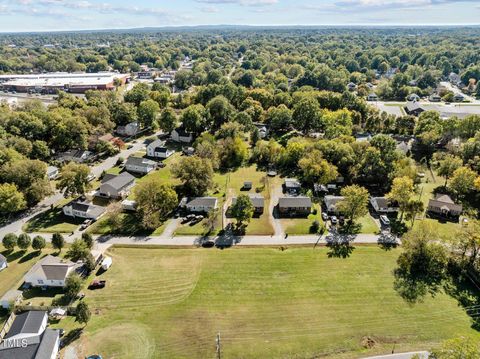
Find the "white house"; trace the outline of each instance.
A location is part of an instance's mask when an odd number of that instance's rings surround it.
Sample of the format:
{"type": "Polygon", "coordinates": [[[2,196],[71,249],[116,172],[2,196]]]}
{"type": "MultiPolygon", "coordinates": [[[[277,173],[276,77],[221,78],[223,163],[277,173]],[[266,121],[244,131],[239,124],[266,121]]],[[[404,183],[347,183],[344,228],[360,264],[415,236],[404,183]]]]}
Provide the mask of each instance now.
{"type": "Polygon", "coordinates": [[[7,334],[0,344],[0,359],[12,359],[16,358],[35,359],[53,359],[57,358],[59,349],[60,339],[59,331],[47,328],[48,315],[46,311],[29,311],[16,315],[16,316],[7,334]]]}
{"type": "Polygon", "coordinates": [[[126,136],[131,137],[129,136],[134,136],[139,132],[140,128],[138,122],[131,122],[124,126],[118,126],[115,131],[118,134],[122,136],[126,136]]]}
{"type": "Polygon", "coordinates": [[[192,142],[193,138],[193,134],[191,132],[187,132],[184,128],[180,127],[176,129],[174,129],[171,133],[171,139],[176,142],[188,143],[192,142]]]}
{"type": "Polygon", "coordinates": [[[384,197],[371,197],[370,199],[370,203],[375,211],[376,212],[380,214],[389,213],[394,213],[399,211],[399,208],[397,204],[396,204],[384,197]]]}
{"type": "Polygon", "coordinates": [[[104,207],[98,206],[88,202],[80,200],[81,199],[77,199],[70,202],[63,207],[63,212],[66,216],[82,218],[87,219],[92,219],[96,220],[105,213],[106,208],[104,207]]]}
{"type": "Polygon", "coordinates": [[[49,180],[53,180],[57,178],[59,175],[59,168],[55,166],[48,166],[47,169],[47,176],[49,180]]]}
{"type": "Polygon", "coordinates": [[[125,169],[129,172],[137,173],[142,174],[147,174],[154,170],[155,169],[157,165],[154,161],[144,158],[140,157],[130,156],[127,160],[127,161],[125,165],[125,169]]]}
{"type": "Polygon", "coordinates": [[[372,93],[367,96],[367,101],[378,101],[378,96],[374,93],[372,93]]]}
{"type": "Polygon", "coordinates": [[[189,198],[185,197],[181,200],[180,207],[186,208],[189,212],[202,213],[207,213],[217,208],[218,204],[218,201],[216,197],[193,197],[189,198]]]}
{"type": "Polygon", "coordinates": [[[67,260],[62,259],[51,255],[48,255],[36,263],[27,273],[24,277],[24,282],[34,287],[64,287],[66,279],[79,265],[67,260]]]}
{"type": "Polygon", "coordinates": [[[464,102],[465,100],[465,96],[459,93],[457,93],[453,98],[454,101],[457,102],[464,102]]]}
{"type": "Polygon", "coordinates": [[[165,142],[158,139],[149,144],[146,149],[147,149],[147,156],[152,158],[156,158],[165,159],[171,156],[175,152],[174,150],[170,150],[166,147],[165,146],[165,142]]]}
{"type": "Polygon", "coordinates": [[[6,257],[4,257],[1,253],[0,256],[0,271],[1,271],[6,268],[7,268],[8,264],[6,257]]]}

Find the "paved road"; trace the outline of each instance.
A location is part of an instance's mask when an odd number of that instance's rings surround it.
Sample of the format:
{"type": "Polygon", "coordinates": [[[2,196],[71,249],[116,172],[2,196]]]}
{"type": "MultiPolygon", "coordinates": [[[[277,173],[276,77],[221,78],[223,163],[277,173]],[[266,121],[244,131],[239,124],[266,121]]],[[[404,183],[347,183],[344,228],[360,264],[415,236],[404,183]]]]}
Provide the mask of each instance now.
{"type": "Polygon", "coordinates": [[[411,352],[394,354],[377,356],[365,358],[363,359],[410,359],[417,355],[419,359],[427,359],[429,355],[429,352],[425,351],[419,351],[417,352],[411,352]]]}
{"type": "MultiPolygon", "coordinates": [[[[20,233],[22,227],[25,223],[36,215],[49,209],[52,204],[55,204],[60,201],[63,197],[62,193],[56,192],[54,194],[46,198],[25,214],[22,217],[18,218],[9,224],[0,228],[0,238],[3,238],[4,235],[8,233],[20,233]]],[[[144,148],[145,144],[139,140],[138,143],[134,143],[132,148],[123,150],[117,155],[109,158],[91,168],[92,173],[97,177],[99,177],[103,171],[106,171],[115,165],[119,157],[127,158],[127,157],[144,148]]]]}
{"type": "MultiPolygon", "coordinates": [[[[328,243],[345,243],[347,240],[351,245],[360,244],[378,244],[384,237],[373,234],[361,234],[349,236],[345,236],[333,234],[329,234],[321,236],[316,235],[290,236],[286,238],[283,236],[245,236],[241,237],[237,236],[208,237],[196,236],[172,236],[171,231],[166,230],[162,235],[158,236],[94,236],[97,244],[97,249],[104,249],[114,244],[176,246],[198,246],[207,241],[214,241],[216,245],[220,247],[237,246],[270,246],[301,245],[310,245],[314,246],[315,244],[324,245],[328,243]]],[[[39,235],[43,236],[49,242],[51,238],[51,234],[39,233],[31,233],[32,236],[39,235]]],[[[71,242],[79,236],[71,235],[64,235],[66,242],[71,242]]],[[[396,243],[400,245],[400,240],[396,239],[396,243]]],[[[389,242],[393,239],[388,238],[389,242]]]]}

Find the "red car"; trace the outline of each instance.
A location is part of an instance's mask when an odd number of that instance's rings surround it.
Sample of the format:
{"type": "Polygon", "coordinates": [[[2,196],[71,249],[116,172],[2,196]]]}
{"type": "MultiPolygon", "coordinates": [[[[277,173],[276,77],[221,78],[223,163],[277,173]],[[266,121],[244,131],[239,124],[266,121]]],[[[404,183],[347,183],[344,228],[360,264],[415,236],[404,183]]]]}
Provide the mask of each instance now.
{"type": "Polygon", "coordinates": [[[104,280],[93,280],[88,287],[88,289],[92,289],[91,290],[104,288],[106,284],[106,281],[104,280]]]}

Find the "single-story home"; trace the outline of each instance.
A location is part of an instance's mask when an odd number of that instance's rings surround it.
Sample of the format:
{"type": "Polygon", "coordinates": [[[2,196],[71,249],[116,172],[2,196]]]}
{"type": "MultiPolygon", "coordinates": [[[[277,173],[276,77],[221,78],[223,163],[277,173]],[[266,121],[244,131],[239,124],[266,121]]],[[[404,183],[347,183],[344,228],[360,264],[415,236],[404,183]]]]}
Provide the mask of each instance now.
{"type": "Polygon", "coordinates": [[[367,101],[378,101],[379,98],[378,97],[375,93],[372,93],[367,96],[367,101]]]}
{"type": "Polygon", "coordinates": [[[312,202],[310,197],[299,196],[297,197],[280,197],[279,199],[278,208],[281,215],[296,216],[307,216],[310,214],[312,206],[312,202]]]}
{"type": "Polygon", "coordinates": [[[258,130],[260,140],[261,139],[263,139],[267,137],[269,132],[267,125],[262,123],[254,123],[254,125],[258,130]]]}
{"type": "Polygon", "coordinates": [[[409,115],[415,116],[419,116],[421,113],[425,111],[425,109],[421,107],[421,106],[418,102],[414,101],[415,102],[407,102],[406,106],[404,108],[405,112],[409,115]]]}
{"type": "Polygon", "coordinates": [[[453,97],[453,101],[456,102],[464,102],[465,100],[465,96],[459,93],[458,93],[453,97]]]}
{"type": "Polygon", "coordinates": [[[105,213],[106,208],[104,207],[98,206],[88,202],[80,199],[77,199],[70,202],[63,207],[63,213],[68,216],[81,218],[88,219],[92,219],[96,220],[105,213]]]}
{"type": "Polygon", "coordinates": [[[338,196],[328,195],[324,197],[324,202],[327,213],[336,214],[340,213],[339,212],[337,208],[339,202],[340,202],[345,199],[344,198],[343,196],[338,196]]]}
{"type": "Polygon", "coordinates": [[[351,82],[347,84],[347,88],[349,91],[353,91],[356,90],[357,86],[355,83],[351,82]]]}
{"type": "Polygon", "coordinates": [[[142,174],[147,174],[154,170],[157,166],[156,162],[153,161],[145,158],[133,156],[130,156],[127,160],[125,165],[125,169],[129,172],[137,173],[142,174]]]}
{"type": "Polygon", "coordinates": [[[64,287],[67,277],[79,267],[80,265],[64,259],[50,255],[47,255],[35,264],[31,268],[24,277],[24,282],[34,287],[64,287]]]}
{"type": "Polygon", "coordinates": [[[218,199],[215,197],[184,197],[180,203],[180,207],[184,208],[190,212],[201,213],[207,213],[217,208],[218,204],[218,199]]]}
{"type": "Polygon", "coordinates": [[[0,345],[0,359],[55,359],[58,355],[60,340],[60,335],[58,330],[47,328],[48,318],[46,311],[29,311],[16,315],[14,320],[7,334],[0,345]]]}
{"type": "Polygon", "coordinates": [[[291,194],[291,195],[295,195],[299,193],[301,189],[301,183],[295,178],[286,178],[284,182],[284,186],[285,192],[291,194]]]}
{"type": "Polygon", "coordinates": [[[190,156],[194,155],[195,151],[194,147],[183,147],[182,151],[184,155],[189,156],[190,156]]]}
{"type": "Polygon", "coordinates": [[[23,298],[23,292],[19,290],[13,289],[8,291],[1,297],[0,302],[0,306],[5,309],[9,309],[12,304],[15,305],[19,303],[23,298]]]}
{"type": "Polygon", "coordinates": [[[370,203],[375,211],[377,213],[381,214],[398,212],[399,210],[398,204],[395,203],[391,201],[385,197],[370,197],[370,203]]]}
{"type": "Polygon", "coordinates": [[[1,254],[0,255],[0,271],[1,271],[6,268],[7,268],[8,264],[8,262],[6,258],[6,257],[1,254]]]}
{"type": "Polygon", "coordinates": [[[252,181],[244,181],[242,189],[246,191],[247,191],[252,189],[253,185],[252,181]]]}
{"type": "Polygon", "coordinates": [[[57,157],[56,157],[59,162],[69,162],[84,163],[88,161],[93,157],[93,153],[89,151],[85,150],[72,150],[60,153],[59,153],[57,157]]]}
{"type": "Polygon", "coordinates": [[[176,151],[168,149],[165,145],[165,141],[163,141],[159,139],[158,139],[148,144],[146,148],[148,157],[155,158],[165,159],[171,156],[176,151]]]}
{"type": "Polygon", "coordinates": [[[189,143],[193,141],[193,134],[190,132],[186,131],[184,127],[180,127],[176,129],[174,129],[171,133],[171,139],[176,142],[189,143]]]}
{"type": "Polygon", "coordinates": [[[427,209],[429,213],[437,215],[442,217],[449,218],[458,218],[461,214],[463,210],[463,205],[457,204],[453,201],[449,195],[445,194],[438,194],[434,199],[430,199],[428,205],[427,209]]]}
{"type": "Polygon", "coordinates": [[[114,199],[127,197],[135,183],[135,177],[128,172],[124,172],[118,175],[106,174],[102,180],[102,183],[100,187],[98,192],[98,196],[108,198],[112,198],[114,199]]]}
{"type": "Polygon", "coordinates": [[[419,97],[416,93],[412,93],[407,96],[407,101],[411,102],[415,102],[420,101],[420,95],[419,97]]]}
{"type": "Polygon", "coordinates": [[[49,180],[53,180],[57,178],[59,175],[59,168],[55,166],[48,166],[47,169],[47,177],[49,180]]]}
{"type": "Polygon", "coordinates": [[[131,122],[124,126],[117,126],[117,127],[115,131],[116,133],[122,136],[128,136],[126,137],[134,136],[139,132],[140,128],[138,122],[131,122]]]}
{"type": "MultiPolygon", "coordinates": [[[[259,215],[261,215],[264,211],[265,206],[265,202],[264,197],[260,194],[256,194],[252,193],[248,195],[254,207],[254,214],[259,215]]],[[[232,205],[236,204],[237,198],[235,197],[233,198],[232,199],[232,205]]]]}
{"type": "Polygon", "coordinates": [[[435,93],[429,96],[429,101],[432,102],[441,102],[442,98],[441,96],[435,93]]]}

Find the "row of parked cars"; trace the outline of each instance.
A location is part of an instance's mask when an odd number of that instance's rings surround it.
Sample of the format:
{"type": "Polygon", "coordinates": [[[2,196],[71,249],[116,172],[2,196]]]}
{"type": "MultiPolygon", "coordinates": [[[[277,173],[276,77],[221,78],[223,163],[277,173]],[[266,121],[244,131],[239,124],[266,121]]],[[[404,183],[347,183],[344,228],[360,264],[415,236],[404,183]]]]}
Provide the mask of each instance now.
{"type": "Polygon", "coordinates": [[[204,219],[204,217],[205,216],[201,215],[190,214],[184,217],[183,217],[181,222],[182,224],[189,223],[189,221],[191,226],[192,224],[192,226],[198,223],[204,219]]]}
{"type": "MultiPolygon", "coordinates": [[[[344,216],[341,216],[337,217],[336,215],[328,216],[327,212],[322,212],[322,218],[324,222],[328,222],[329,218],[332,225],[336,225],[338,224],[343,225],[345,221],[345,220],[344,216]]],[[[389,218],[385,215],[381,215],[379,218],[382,227],[388,227],[390,226],[390,222],[389,218]]]]}

